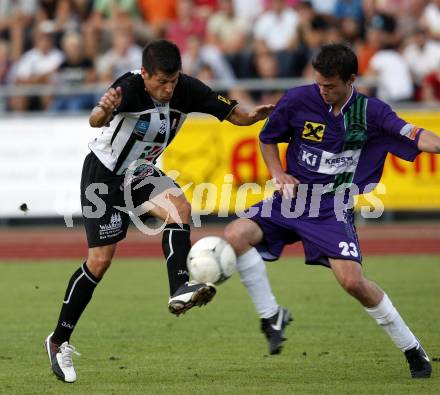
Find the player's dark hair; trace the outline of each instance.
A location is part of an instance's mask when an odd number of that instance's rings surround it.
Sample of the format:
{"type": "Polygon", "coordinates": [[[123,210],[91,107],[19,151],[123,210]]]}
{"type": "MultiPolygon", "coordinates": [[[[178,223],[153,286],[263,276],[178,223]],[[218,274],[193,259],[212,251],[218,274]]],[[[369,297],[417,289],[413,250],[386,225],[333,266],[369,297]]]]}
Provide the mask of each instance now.
{"type": "Polygon", "coordinates": [[[349,80],[352,74],[357,74],[358,70],[358,61],[354,52],[347,46],[343,44],[330,44],[322,47],[316,57],[312,62],[312,67],[323,76],[329,78],[327,77],[339,76],[344,82],[349,80]]]}
{"type": "Polygon", "coordinates": [[[172,42],[165,40],[156,40],[149,43],[144,47],[142,57],[142,65],[148,73],[150,75],[152,75],[159,71],[160,71],[168,75],[174,74],[181,69],[182,65],[180,52],[177,46],[172,42]]]}

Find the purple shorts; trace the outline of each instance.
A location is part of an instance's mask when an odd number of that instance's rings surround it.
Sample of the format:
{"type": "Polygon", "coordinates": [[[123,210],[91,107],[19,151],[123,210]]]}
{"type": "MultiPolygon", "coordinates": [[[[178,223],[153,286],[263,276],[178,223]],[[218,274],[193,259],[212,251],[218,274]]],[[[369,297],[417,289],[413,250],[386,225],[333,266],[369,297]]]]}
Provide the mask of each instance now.
{"type": "Polygon", "coordinates": [[[257,223],[263,232],[263,241],[255,246],[264,260],[269,261],[277,260],[282,253],[284,246],[295,242],[302,241],[305,253],[305,263],[330,267],[329,258],[350,260],[361,263],[362,257],[353,218],[353,213],[351,209],[342,210],[339,221],[332,204],[326,203],[320,207],[319,216],[311,217],[308,210],[296,218],[287,218],[281,209],[282,199],[277,192],[272,198],[258,203],[248,209],[246,217],[257,223]],[[267,205],[269,201],[272,205],[271,210],[263,209],[263,205],[267,205]]]}

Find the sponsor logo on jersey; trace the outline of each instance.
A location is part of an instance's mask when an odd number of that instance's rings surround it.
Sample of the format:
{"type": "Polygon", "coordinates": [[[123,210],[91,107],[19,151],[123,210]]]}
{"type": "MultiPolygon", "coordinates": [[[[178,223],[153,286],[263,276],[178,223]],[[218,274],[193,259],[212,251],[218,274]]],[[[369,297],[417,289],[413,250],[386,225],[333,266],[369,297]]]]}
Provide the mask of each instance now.
{"type": "Polygon", "coordinates": [[[354,155],[348,155],[350,156],[345,156],[330,158],[326,158],[325,160],[325,164],[329,166],[329,168],[337,168],[335,169],[342,168],[347,168],[352,166],[356,166],[358,162],[357,161],[353,156],[354,155]]]}
{"type": "Polygon", "coordinates": [[[111,216],[109,224],[101,225],[99,225],[101,231],[107,231],[111,230],[120,229],[122,225],[122,219],[120,213],[115,213],[111,216]]]}
{"type": "Polygon", "coordinates": [[[302,134],[302,138],[305,139],[320,142],[323,140],[324,133],[326,126],[326,125],[309,121],[304,122],[304,128],[302,134]]]}
{"type": "Polygon", "coordinates": [[[217,99],[229,105],[231,104],[231,100],[228,99],[221,95],[216,96],[219,98],[217,99]]]}
{"type": "MultiPolygon", "coordinates": [[[[135,171],[131,174],[130,175],[126,175],[123,185],[126,186],[130,184],[138,181],[153,175],[155,174],[156,169],[153,165],[147,164],[143,164],[139,166],[138,166],[135,171]]],[[[121,191],[123,187],[121,185],[121,191]]],[[[161,174],[158,171],[159,175],[161,174]]]]}
{"type": "Polygon", "coordinates": [[[410,139],[411,140],[415,140],[415,139],[422,129],[411,124],[406,124],[405,127],[404,125],[400,131],[400,134],[410,139]]]}
{"type": "Polygon", "coordinates": [[[312,147],[309,147],[305,145],[301,145],[299,155],[299,161],[302,166],[308,169],[313,171],[317,171],[320,165],[322,153],[322,150],[317,149],[312,147]]]}
{"type": "Polygon", "coordinates": [[[333,153],[302,144],[299,151],[298,157],[300,165],[312,171],[324,174],[334,175],[346,172],[354,172],[358,163],[361,150],[349,150],[338,153],[333,153]]]}
{"type": "Polygon", "coordinates": [[[118,212],[111,215],[110,222],[107,224],[103,225],[99,225],[100,230],[99,231],[99,238],[102,240],[113,237],[115,237],[122,233],[122,227],[123,223],[122,221],[121,214],[118,212]]]}
{"type": "Polygon", "coordinates": [[[139,119],[136,123],[135,127],[133,131],[134,134],[142,139],[143,139],[145,135],[148,130],[150,123],[149,121],[139,119]]]}

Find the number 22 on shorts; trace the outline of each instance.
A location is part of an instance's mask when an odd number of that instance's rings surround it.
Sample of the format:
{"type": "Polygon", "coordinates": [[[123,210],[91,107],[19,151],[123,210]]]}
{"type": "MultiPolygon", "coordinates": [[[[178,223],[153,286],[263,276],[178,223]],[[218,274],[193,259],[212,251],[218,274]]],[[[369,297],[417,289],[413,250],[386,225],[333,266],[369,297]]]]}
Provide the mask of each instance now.
{"type": "Polygon", "coordinates": [[[358,257],[359,255],[356,244],[353,242],[348,243],[343,241],[342,240],[339,244],[339,248],[341,248],[341,255],[345,256],[349,256],[358,257]]]}

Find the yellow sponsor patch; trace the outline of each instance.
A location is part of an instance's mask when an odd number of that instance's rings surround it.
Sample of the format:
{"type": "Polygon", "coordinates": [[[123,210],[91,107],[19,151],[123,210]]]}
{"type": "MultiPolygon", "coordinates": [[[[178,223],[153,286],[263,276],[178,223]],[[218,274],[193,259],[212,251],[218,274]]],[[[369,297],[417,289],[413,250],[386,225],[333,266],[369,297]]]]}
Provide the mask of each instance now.
{"type": "Polygon", "coordinates": [[[304,128],[302,134],[302,138],[309,140],[320,142],[323,140],[324,132],[324,131],[326,127],[324,124],[314,123],[315,122],[306,121],[304,125],[304,128]]]}
{"type": "Polygon", "coordinates": [[[225,96],[218,95],[218,100],[219,100],[229,105],[231,104],[231,100],[228,100],[230,99],[223,97],[225,96]]]}

